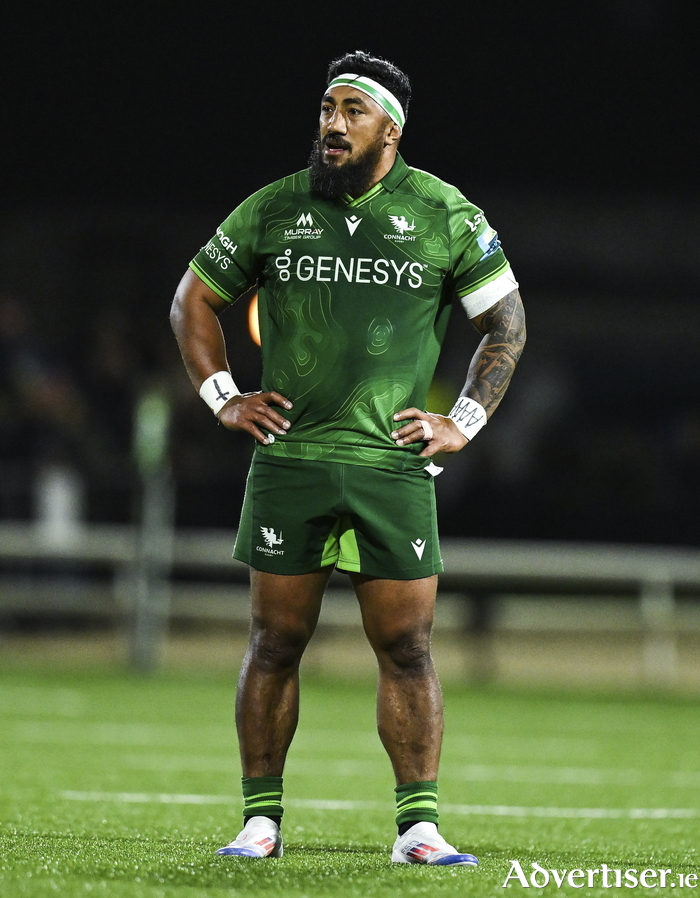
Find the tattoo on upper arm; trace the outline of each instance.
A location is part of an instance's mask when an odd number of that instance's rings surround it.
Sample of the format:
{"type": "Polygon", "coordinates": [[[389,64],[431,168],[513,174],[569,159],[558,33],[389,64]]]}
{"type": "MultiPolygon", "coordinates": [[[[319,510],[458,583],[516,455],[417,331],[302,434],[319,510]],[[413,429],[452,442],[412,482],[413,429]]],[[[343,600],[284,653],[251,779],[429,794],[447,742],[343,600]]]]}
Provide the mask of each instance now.
{"type": "Polygon", "coordinates": [[[507,295],[486,312],[479,322],[479,329],[484,337],[470,367],[467,383],[469,395],[481,403],[490,415],[503,397],[524,347],[526,335],[524,308],[517,289],[507,295]]]}

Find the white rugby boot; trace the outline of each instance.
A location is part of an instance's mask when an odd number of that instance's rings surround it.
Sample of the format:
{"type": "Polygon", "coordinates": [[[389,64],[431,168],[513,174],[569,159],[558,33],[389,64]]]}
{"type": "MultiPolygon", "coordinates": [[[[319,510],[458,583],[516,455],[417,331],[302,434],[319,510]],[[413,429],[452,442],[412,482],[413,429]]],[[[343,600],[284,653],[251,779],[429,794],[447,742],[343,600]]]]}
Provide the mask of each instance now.
{"type": "Polygon", "coordinates": [[[460,853],[440,835],[435,824],[430,822],[418,822],[402,835],[397,837],[393,847],[391,861],[397,863],[409,863],[448,866],[459,865],[478,866],[478,858],[471,854],[460,853]]]}
{"type": "Polygon", "coordinates": [[[263,816],[255,816],[250,819],[234,841],[222,848],[217,850],[216,855],[261,858],[269,857],[280,858],[283,854],[283,842],[279,826],[270,818],[263,816]]]}

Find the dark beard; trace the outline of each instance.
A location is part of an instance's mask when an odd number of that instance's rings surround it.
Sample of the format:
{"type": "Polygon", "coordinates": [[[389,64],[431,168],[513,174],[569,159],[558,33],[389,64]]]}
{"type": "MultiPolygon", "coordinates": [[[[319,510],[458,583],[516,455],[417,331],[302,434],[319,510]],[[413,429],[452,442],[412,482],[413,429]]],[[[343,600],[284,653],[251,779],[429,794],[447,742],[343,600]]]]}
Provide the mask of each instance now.
{"type": "Polygon", "coordinates": [[[326,164],[322,158],[322,141],[317,137],[314,142],[309,160],[309,177],[311,190],[327,199],[338,199],[348,194],[355,198],[362,196],[370,189],[383,152],[383,143],[379,141],[370,147],[359,157],[349,160],[338,166],[326,164]]]}

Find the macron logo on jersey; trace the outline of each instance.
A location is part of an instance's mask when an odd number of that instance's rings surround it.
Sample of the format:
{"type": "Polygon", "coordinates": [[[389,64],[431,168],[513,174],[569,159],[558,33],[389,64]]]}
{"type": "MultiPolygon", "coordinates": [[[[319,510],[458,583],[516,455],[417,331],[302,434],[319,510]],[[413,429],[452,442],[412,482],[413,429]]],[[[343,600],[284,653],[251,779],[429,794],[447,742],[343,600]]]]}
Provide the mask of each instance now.
{"type": "Polygon", "coordinates": [[[355,215],[350,216],[352,217],[346,217],[345,219],[350,235],[354,235],[354,234],[362,220],[362,219],[355,215]]]}

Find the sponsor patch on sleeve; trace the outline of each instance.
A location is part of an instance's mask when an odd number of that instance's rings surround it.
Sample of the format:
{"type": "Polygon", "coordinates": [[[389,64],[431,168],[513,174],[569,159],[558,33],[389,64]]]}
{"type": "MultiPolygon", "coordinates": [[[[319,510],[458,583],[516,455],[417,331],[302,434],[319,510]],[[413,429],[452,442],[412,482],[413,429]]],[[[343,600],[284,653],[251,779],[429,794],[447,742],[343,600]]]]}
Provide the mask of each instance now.
{"type": "Polygon", "coordinates": [[[481,259],[485,258],[497,251],[500,246],[500,241],[497,232],[489,226],[477,239],[477,243],[483,252],[481,259]]]}

